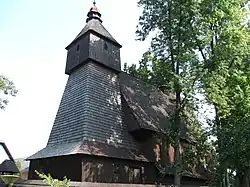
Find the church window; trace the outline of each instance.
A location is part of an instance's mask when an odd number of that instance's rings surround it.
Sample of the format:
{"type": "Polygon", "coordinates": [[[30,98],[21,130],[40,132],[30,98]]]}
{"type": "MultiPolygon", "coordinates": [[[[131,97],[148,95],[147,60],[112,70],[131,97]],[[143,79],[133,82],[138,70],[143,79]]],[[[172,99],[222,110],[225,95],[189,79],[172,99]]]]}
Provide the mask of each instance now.
{"type": "Polygon", "coordinates": [[[108,50],[108,46],[107,43],[104,43],[104,49],[107,50],[108,50]]]}
{"type": "Polygon", "coordinates": [[[80,49],[80,45],[78,43],[77,46],[76,51],[79,51],[80,49]]]}

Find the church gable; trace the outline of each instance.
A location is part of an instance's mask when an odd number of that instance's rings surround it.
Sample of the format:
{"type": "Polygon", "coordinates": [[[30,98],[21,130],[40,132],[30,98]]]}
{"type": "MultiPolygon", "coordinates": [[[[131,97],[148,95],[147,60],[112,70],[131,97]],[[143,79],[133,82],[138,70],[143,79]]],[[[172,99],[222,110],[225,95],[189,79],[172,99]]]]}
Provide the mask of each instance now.
{"type": "Polygon", "coordinates": [[[120,77],[121,91],[123,96],[137,121],[139,125],[138,128],[147,129],[156,132],[161,132],[165,126],[168,126],[169,122],[168,120],[175,107],[174,103],[170,101],[173,96],[168,96],[159,91],[152,86],[147,84],[140,80],[125,73],[122,73],[118,76],[120,77]]]}
{"type": "MultiPolygon", "coordinates": [[[[157,133],[163,133],[167,131],[170,126],[170,120],[169,122],[171,116],[175,110],[175,96],[172,94],[167,95],[162,92],[153,86],[146,83],[141,80],[129,75],[125,73],[120,73],[119,76],[120,80],[121,92],[124,99],[126,103],[126,110],[127,120],[133,121],[133,126],[129,126],[130,132],[138,131],[143,132],[151,131],[157,133]]],[[[185,124],[182,122],[182,127],[181,134],[182,138],[187,140],[189,139],[188,134],[188,130],[185,124]]]]}

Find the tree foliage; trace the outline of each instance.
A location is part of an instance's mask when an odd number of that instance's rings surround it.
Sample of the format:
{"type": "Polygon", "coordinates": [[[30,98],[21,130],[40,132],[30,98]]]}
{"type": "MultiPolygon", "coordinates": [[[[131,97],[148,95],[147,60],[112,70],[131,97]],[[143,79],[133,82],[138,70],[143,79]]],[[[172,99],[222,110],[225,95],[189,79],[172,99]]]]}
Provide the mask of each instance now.
{"type": "Polygon", "coordinates": [[[197,11],[197,6],[196,1],[190,0],[176,0],[178,1],[170,0],[166,1],[160,0],[154,0],[150,1],[146,0],[140,0],[138,4],[143,7],[143,13],[139,20],[137,34],[140,40],[145,40],[149,34],[153,31],[156,33],[152,40],[150,50],[153,56],[153,63],[152,67],[157,74],[162,71],[156,72],[164,66],[165,74],[164,79],[153,79],[162,82],[176,95],[176,109],[173,115],[171,134],[173,136],[175,152],[175,186],[180,186],[180,181],[182,169],[181,165],[182,161],[179,150],[181,121],[184,115],[183,110],[188,103],[191,103],[194,98],[194,87],[195,87],[200,75],[201,69],[199,65],[199,59],[195,49],[196,39],[194,34],[192,25],[195,20],[195,15],[197,11]]]}
{"type": "Polygon", "coordinates": [[[62,180],[55,179],[49,174],[47,175],[43,173],[39,173],[38,171],[35,171],[38,176],[42,179],[43,179],[43,182],[51,186],[52,187],[69,187],[70,185],[70,180],[66,178],[66,177],[65,175],[64,180],[60,181],[62,180]]]}
{"type": "Polygon", "coordinates": [[[19,171],[22,167],[22,163],[20,161],[16,161],[15,163],[19,171]]]}
{"type": "Polygon", "coordinates": [[[203,34],[204,41],[200,51],[204,54],[202,59],[206,70],[202,82],[208,101],[214,105],[216,111],[216,115],[213,126],[213,129],[218,140],[216,143],[217,150],[219,158],[218,177],[220,179],[227,174],[228,169],[235,172],[239,181],[236,185],[241,186],[245,186],[249,185],[249,179],[246,179],[250,176],[249,165],[250,158],[249,151],[250,140],[249,127],[249,98],[250,100],[249,87],[250,84],[249,79],[249,54],[250,50],[249,45],[249,39],[250,35],[248,23],[248,11],[246,6],[244,5],[245,1],[235,0],[233,1],[219,1],[220,5],[211,5],[211,10],[201,13],[202,17],[201,21],[210,25],[210,29],[208,34],[203,34]]]}
{"type": "Polygon", "coordinates": [[[8,103],[8,96],[16,96],[17,92],[18,92],[14,84],[14,83],[4,76],[0,75],[0,109],[4,109],[8,103]]]}
{"type": "MultiPolygon", "coordinates": [[[[139,21],[137,30],[138,40],[144,40],[148,37],[150,33],[154,34],[149,52],[145,53],[139,64],[139,69],[134,65],[125,67],[125,70],[149,83],[163,86],[176,94],[176,114],[173,122],[176,127],[175,141],[178,142],[180,118],[185,118],[184,108],[195,101],[195,96],[198,91],[204,94],[208,103],[214,106],[216,115],[212,123],[212,134],[218,138],[215,144],[219,164],[217,168],[218,176],[219,181],[225,181],[223,177],[228,170],[235,172],[238,180],[237,186],[246,186],[249,181],[250,170],[249,163],[249,133],[249,110],[250,112],[249,103],[250,98],[249,89],[250,79],[249,58],[249,36],[250,38],[247,1],[243,0],[159,0],[141,0],[137,3],[144,9],[139,21]]],[[[180,171],[180,167],[176,166],[176,175],[175,185],[179,186],[178,180],[180,171]]],[[[177,157],[176,162],[182,161],[177,157]]],[[[178,149],[177,142],[175,148],[178,149]]]]}

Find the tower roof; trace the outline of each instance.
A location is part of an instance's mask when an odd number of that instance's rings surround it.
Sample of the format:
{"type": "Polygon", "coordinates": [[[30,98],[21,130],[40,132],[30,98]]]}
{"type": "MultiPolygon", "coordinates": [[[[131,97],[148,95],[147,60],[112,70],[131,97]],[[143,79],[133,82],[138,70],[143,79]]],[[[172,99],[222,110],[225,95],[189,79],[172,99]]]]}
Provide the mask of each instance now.
{"type": "Polygon", "coordinates": [[[89,12],[88,12],[86,21],[87,23],[80,33],[77,36],[66,48],[67,49],[74,43],[79,39],[85,35],[90,32],[94,33],[108,40],[114,44],[120,47],[122,47],[114,38],[105,28],[102,24],[101,15],[98,8],[96,7],[96,3],[94,2],[92,7],[91,7],[89,12]]]}
{"type": "Polygon", "coordinates": [[[96,3],[94,0],[93,4],[92,8],[91,6],[89,13],[88,11],[86,22],[88,22],[93,19],[96,19],[100,21],[101,22],[102,22],[101,17],[101,13],[100,13],[98,8],[96,7],[96,3]]]}

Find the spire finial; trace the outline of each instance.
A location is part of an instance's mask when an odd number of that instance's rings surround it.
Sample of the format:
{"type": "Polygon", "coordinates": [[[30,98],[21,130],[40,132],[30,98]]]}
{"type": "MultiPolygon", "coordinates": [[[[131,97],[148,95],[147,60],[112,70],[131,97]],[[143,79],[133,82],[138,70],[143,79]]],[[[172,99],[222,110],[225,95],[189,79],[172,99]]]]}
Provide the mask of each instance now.
{"type": "Polygon", "coordinates": [[[87,15],[87,19],[86,22],[88,22],[93,19],[99,20],[102,24],[101,15],[97,7],[96,6],[96,0],[93,0],[93,6],[90,10],[87,15]]]}

